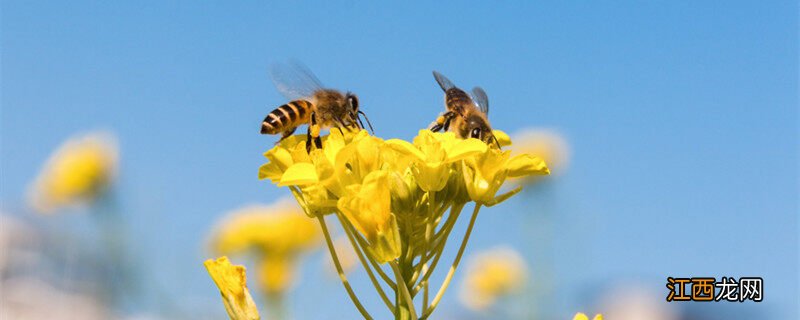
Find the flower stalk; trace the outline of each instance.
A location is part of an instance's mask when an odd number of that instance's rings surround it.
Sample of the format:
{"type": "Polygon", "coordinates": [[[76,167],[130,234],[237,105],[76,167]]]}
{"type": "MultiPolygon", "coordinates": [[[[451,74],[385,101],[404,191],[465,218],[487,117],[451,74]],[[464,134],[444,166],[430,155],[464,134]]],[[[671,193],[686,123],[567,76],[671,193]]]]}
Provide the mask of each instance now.
{"type": "Polygon", "coordinates": [[[306,137],[302,135],[288,137],[264,154],[269,161],[259,169],[259,179],[268,179],[276,185],[288,187],[306,214],[318,221],[345,290],[363,317],[372,318],[359,300],[341,268],[325,219],[326,215],[334,214],[341,225],[377,293],[395,319],[427,319],[433,313],[447,289],[458,267],[476,222],[480,208],[499,204],[517,193],[518,189],[499,193],[506,178],[548,174],[548,169],[541,159],[524,154],[511,157],[510,152],[491,147],[476,139],[459,139],[452,133],[433,133],[424,129],[410,142],[396,139],[384,140],[370,135],[364,130],[344,131],[333,130],[323,141],[323,148],[307,152],[305,147],[306,137]],[[462,210],[470,201],[475,203],[468,227],[459,245],[456,257],[432,300],[430,277],[435,271],[462,210]],[[393,276],[386,273],[387,266],[393,276]]]}

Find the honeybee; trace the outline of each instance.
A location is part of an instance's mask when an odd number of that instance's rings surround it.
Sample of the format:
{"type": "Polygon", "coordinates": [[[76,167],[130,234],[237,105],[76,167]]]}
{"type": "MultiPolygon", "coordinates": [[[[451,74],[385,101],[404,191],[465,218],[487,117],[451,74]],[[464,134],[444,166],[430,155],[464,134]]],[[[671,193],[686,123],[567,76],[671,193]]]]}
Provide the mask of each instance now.
{"type": "Polygon", "coordinates": [[[299,125],[308,124],[307,132],[306,151],[310,153],[312,144],[312,140],[317,149],[322,148],[320,130],[324,128],[350,128],[355,127],[359,129],[364,127],[359,115],[364,117],[372,131],[372,126],[364,112],[359,109],[359,101],[356,95],[350,92],[343,93],[333,89],[325,89],[317,78],[306,68],[296,63],[275,65],[271,69],[272,79],[278,91],[291,101],[273,110],[264,118],[261,128],[261,134],[276,134],[281,133],[281,138],[276,144],[293,134],[299,125]]]}
{"type": "Polygon", "coordinates": [[[494,143],[499,150],[500,146],[499,142],[493,134],[488,118],[489,106],[488,97],[483,89],[479,87],[472,88],[472,97],[464,91],[457,87],[447,78],[438,72],[433,70],[433,74],[437,82],[445,93],[445,104],[447,111],[438,117],[431,128],[434,133],[442,130],[454,132],[457,136],[463,139],[470,138],[475,138],[483,141],[488,144],[494,143]]]}

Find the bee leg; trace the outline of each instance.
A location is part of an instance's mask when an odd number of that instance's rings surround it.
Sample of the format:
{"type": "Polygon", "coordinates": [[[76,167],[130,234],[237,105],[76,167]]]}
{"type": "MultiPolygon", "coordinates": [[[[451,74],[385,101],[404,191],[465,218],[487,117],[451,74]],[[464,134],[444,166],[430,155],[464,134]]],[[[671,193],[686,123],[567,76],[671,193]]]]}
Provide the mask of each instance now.
{"type": "Polygon", "coordinates": [[[454,117],[449,117],[445,122],[443,126],[444,126],[443,129],[445,132],[449,130],[449,127],[453,118],[454,117]]]}
{"type": "Polygon", "coordinates": [[[307,137],[306,146],[307,153],[310,153],[311,149],[311,144],[313,138],[314,144],[319,150],[322,146],[320,135],[320,129],[321,129],[317,123],[316,115],[315,111],[310,114],[310,123],[308,129],[308,133],[307,137]]]}
{"type": "Polygon", "coordinates": [[[276,145],[280,143],[283,140],[287,138],[293,134],[296,131],[297,127],[292,127],[292,128],[285,130],[282,134],[280,139],[275,143],[276,145]]]}
{"type": "Polygon", "coordinates": [[[449,126],[452,119],[455,115],[455,113],[451,111],[448,111],[440,116],[436,119],[436,123],[431,129],[431,131],[436,132],[437,132],[443,129],[446,131],[449,129],[449,126]]]}
{"type": "Polygon", "coordinates": [[[342,129],[343,127],[347,127],[343,122],[342,120],[338,119],[334,120],[337,122],[338,126],[336,126],[336,129],[338,129],[342,135],[343,137],[344,135],[344,133],[342,129]]]}
{"type": "Polygon", "coordinates": [[[314,141],[316,148],[321,149],[323,148],[322,142],[320,137],[316,137],[314,140],[314,141]]]}
{"type": "Polygon", "coordinates": [[[307,131],[307,136],[306,145],[305,145],[307,153],[309,153],[310,155],[311,150],[312,136],[311,131],[311,127],[309,124],[307,131]]]}

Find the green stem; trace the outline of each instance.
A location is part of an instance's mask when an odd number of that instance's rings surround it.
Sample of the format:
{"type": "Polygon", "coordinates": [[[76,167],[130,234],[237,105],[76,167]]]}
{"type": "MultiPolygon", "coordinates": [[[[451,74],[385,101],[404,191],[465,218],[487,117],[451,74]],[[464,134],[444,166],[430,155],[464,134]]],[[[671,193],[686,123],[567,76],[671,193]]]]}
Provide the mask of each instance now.
{"type": "Polygon", "coordinates": [[[269,307],[269,314],[271,319],[279,320],[288,319],[285,304],[285,298],[282,294],[277,294],[271,295],[267,294],[265,298],[266,302],[269,307]]]}
{"type": "Polygon", "coordinates": [[[377,280],[369,264],[366,260],[362,251],[362,250],[355,239],[350,224],[337,212],[336,214],[352,246],[364,268],[365,268],[372,283],[378,293],[383,301],[386,305],[389,310],[394,313],[395,307],[391,302],[387,296],[379,282],[377,280]]]}
{"type": "MultiPolygon", "coordinates": [[[[394,291],[396,291],[396,285],[392,279],[385,273],[368,250],[365,250],[365,255],[372,258],[366,260],[372,265],[373,269],[377,271],[380,276],[389,287],[394,291]]],[[[344,227],[350,227],[351,232],[361,248],[368,248],[369,244],[361,235],[354,231],[353,225],[348,224],[344,227]]]]}
{"type": "Polygon", "coordinates": [[[432,258],[439,252],[439,248],[442,248],[446,242],[453,227],[456,221],[460,215],[460,213],[466,203],[462,203],[453,206],[450,211],[448,218],[444,225],[440,228],[438,232],[435,232],[433,236],[431,241],[434,245],[433,244],[434,249],[417,264],[422,264],[423,262],[427,262],[432,258]]]}
{"type": "Polygon", "coordinates": [[[412,295],[415,296],[422,288],[428,284],[428,280],[436,267],[443,253],[447,238],[452,230],[459,215],[465,204],[463,203],[452,207],[448,220],[440,231],[444,240],[437,243],[434,249],[426,260],[426,261],[433,257],[433,261],[428,269],[425,273],[422,278],[412,291],[412,295]]]}
{"type": "Polygon", "coordinates": [[[479,211],[481,206],[480,204],[476,204],[460,247],[453,263],[442,285],[427,310],[424,310],[421,319],[427,319],[435,309],[449,285],[458,266],[462,257],[476,220],[479,211]]]}
{"type": "Polygon", "coordinates": [[[346,277],[344,273],[337,255],[329,232],[325,221],[323,216],[317,216],[318,220],[320,224],[328,247],[333,261],[339,276],[349,296],[356,307],[364,318],[370,320],[374,319],[370,315],[364,308],[355,294],[346,277]]]}
{"type": "Polygon", "coordinates": [[[414,304],[410,294],[406,285],[399,285],[401,284],[405,284],[402,273],[396,261],[392,261],[389,263],[394,273],[399,289],[395,294],[399,295],[398,300],[402,298],[404,301],[403,305],[398,301],[398,308],[400,312],[401,306],[407,309],[411,320],[418,320],[416,313],[414,304]]]}

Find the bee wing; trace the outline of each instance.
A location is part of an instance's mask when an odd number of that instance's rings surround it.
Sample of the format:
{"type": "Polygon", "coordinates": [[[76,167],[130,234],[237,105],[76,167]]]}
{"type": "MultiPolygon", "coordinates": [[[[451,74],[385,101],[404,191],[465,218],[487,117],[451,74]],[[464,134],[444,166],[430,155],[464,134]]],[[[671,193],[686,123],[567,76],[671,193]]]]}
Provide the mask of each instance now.
{"type": "Polygon", "coordinates": [[[317,91],[322,89],[322,84],[312,72],[302,64],[295,62],[283,64],[275,64],[271,66],[270,71],[271,78],[277,90],[289,100],[295,100],[312,96],[317,91]]]}
{"type": "Polygon", "coordinates": [[[440,73],[436,71],[433,71],[433,74],[438,84],[439,84],[443,91],[447,91],[447,90],[455,87],[455,85],[446,77],[440,73]]]}
{"type": "Polygon", "coordinates": [[[474,101],[478,104],[479,108],[484,114],[488,114],[489,110],[489,102],[488,97],[484,90],[480,87],[476,87],[472,89],[472,94],[474,101]]]}

